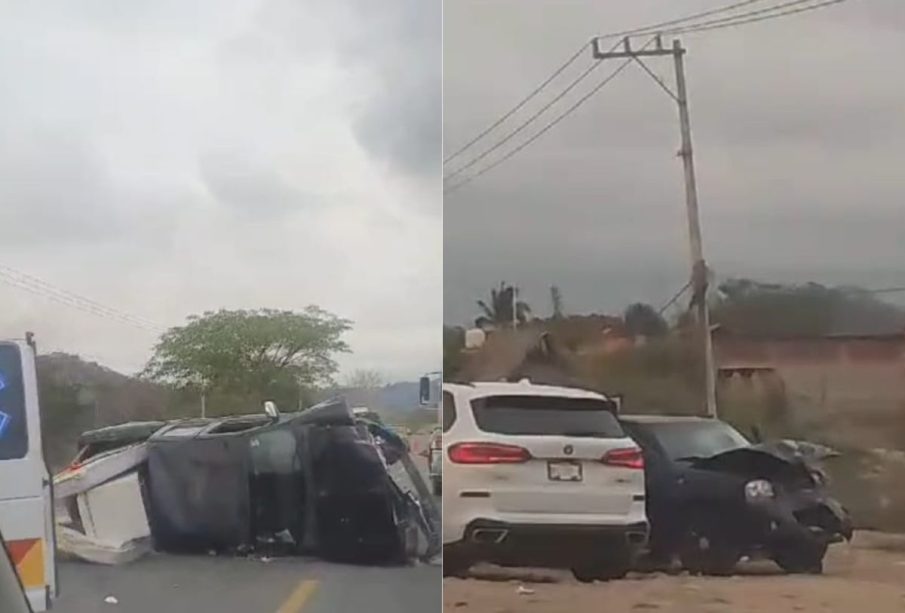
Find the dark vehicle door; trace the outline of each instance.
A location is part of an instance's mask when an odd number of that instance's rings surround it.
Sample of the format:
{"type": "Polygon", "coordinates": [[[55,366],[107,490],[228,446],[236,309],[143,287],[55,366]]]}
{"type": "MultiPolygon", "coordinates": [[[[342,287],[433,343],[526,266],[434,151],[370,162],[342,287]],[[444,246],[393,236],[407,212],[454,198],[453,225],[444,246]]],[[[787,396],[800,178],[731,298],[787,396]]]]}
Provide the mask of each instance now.
{"type": "Polygon", "coordinates": [[[641,448],[645,462],[646,508],[651,527],[651,545],[655,546],[662,541],[664,535],[672,530],[681,520],[681,486],[683,482],[682,467],[669,458],[655,437],[641,425],[635,423],[623,422],[623,428],[641,448]]]}

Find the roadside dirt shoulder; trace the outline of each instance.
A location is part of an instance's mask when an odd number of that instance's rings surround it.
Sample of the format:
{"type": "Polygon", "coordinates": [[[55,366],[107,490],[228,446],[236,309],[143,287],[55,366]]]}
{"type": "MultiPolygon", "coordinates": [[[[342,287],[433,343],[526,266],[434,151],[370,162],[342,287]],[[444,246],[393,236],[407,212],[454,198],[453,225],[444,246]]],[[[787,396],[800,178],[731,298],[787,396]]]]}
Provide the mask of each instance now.
{"type": "Polygon", "coordinates": [[[872,613],[905,612],[905,538],[866,532],[857,536],[853,544],[832,547],[823,576],[791,576],[782,574],[770,563],[743,564],[738,575],[728,578],[712,578],[658,574],[632,574],[626,580],[588,585],[575,582],[568,573],[483,567],[475,568],[467,579],[449,578],[444,581],[444,610],[486,613],[551,613],[600,610],[602,606],[610,613],[646,611],[669,613],[762,613],[804,612],[845,613],[868,610],[872,613]]]}

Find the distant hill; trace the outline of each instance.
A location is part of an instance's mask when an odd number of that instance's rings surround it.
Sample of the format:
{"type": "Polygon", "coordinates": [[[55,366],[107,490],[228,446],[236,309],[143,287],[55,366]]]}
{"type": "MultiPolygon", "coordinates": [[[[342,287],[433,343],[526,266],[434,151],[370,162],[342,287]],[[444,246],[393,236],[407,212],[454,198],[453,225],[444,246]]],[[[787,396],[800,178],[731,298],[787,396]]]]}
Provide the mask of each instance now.
{"type": "MultiPolygon", "coordinates": [[[[377,411],[391,414],[395,412],[406,412],[423,409],[420,403],[420,384],[417,380],[391,383],[379,388],[372,390],[357,388],[340,387],[320,392],[317,397],[321,400],[331,397],[343,396],[351,406],[366,406],[377,411]]],[[[433,397],[439,397],[439,382],[434,382],[433,397]]]]}
{"type": "MultiPolygon", "coordinates": [[[[86,430],[127,421],[169,419],[199,414],[199,400],[196,394],[176,392],[164,386],[122,374],[97,363],[84,360],[77,355],[59,352],[37,356],[37,367],[45,444],[49,463],[57,469],[73,458],[77,436],[86,430]]],[[[394,382],[374,391],[358,389],[334,389],[314,392],[314,402],[342,394],[351,406],[368,406],[393,423],[424,423],[436,420],[436,410],[424,410],[419,403],[419,382],[394,382]]],[[[209,415],[255,411],[254,407],[234,398],[218,398],[212,394],[208,403],[209,415]]],[[[296,407],[282,407],[290,411],[296,407]]]]}
{"type": "Polygon", "coordinates": [[[57,467],[69,460],[75,452],[75,442],[80,432],[97,427],[132,420],[159,419],[167,417],[173,402],[172,392],[163,386],[127,376],[93,362],[86,361],[75,355],[63,353],[38,355],[37,368],[45,445],[50,465],[57,467]]]}

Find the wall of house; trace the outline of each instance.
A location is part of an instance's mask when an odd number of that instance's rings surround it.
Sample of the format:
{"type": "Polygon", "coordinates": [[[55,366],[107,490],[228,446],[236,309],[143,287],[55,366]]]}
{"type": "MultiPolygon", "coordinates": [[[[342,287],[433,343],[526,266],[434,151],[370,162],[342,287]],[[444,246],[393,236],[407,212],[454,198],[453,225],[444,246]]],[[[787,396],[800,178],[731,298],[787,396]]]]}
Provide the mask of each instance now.
{"type": "Polygon", "coordinates": [[[905,449],[905,339],[884,338],[880,339],[822,339],[811,341],[757,341],[733,339],[716,339],[715,346],[718,366],[723,370],[751,368],[758,369],[750,379],[738,376],[722,380],[721,387],[724,394],[752,399],[766,396],[768,388],[774,390],[781,384],[791,419],[801,429],[843,444],[864,448],[905,449]]]}

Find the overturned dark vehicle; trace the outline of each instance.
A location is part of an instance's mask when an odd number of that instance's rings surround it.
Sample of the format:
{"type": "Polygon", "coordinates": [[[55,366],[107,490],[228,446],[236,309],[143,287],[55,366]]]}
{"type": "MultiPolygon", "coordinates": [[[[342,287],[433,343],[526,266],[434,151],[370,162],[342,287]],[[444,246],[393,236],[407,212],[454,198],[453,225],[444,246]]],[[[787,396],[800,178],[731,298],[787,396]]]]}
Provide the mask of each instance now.
{"type": "Polygon", "coordinates": [[[300,412],[281,415],[270,402],[264,414],[211,419],[191,419],[165,423],[127,424],[85,434],[81,442],[82,452],[69,471],[124,455],[126,449],[141,451],[137,470],[153,548],[162,551],[317,555],[330,560],[358,563],[403,563],[416,558],[431,558],[439,551],[438,518],[426,485],[409,458],[407,443],[384,425],[357,418],[343,400],[333,400],[300,412]],[[404,489],[393,473],[408,474],[411,487],[404,489]]]}
{"type": "Polygon", "coordinates": [[[651,524],[650,545],[651,560],[658,564],[670,564],[677,556],[686,570],[697,574],[730,575],[743,557],[771,559],[789,573],[822,573],[824,555],[831,544],[851,539],[853,531],[850,515],[828,492],[825,473],[818,467],[818,461],[830,454],[830,450],[816,445],[786,441],[753,445],[728,424],[714,419],[658,416],[621,416],[623,427],[643,449],[646,468],[648,518],[651,524]]]}

